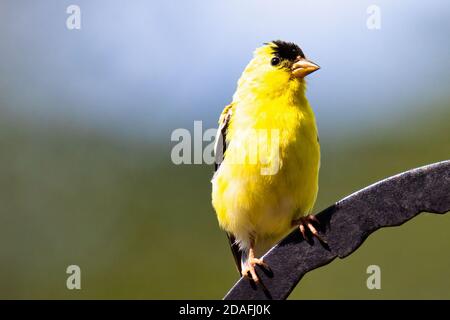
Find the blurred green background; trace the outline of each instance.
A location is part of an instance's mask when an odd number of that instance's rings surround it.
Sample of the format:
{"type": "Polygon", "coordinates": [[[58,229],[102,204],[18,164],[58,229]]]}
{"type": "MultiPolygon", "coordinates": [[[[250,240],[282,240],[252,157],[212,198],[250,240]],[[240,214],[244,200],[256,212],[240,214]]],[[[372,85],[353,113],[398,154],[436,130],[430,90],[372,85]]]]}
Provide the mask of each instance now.
{"type": "MultiPolygon", "coordinates": [[[[314,211],[320,211],[345,196],[380,179],[409,169],[450,158],[450,110],[448,45],[449,5],[443,1],[433,1],[425,7],[405,1],[394,4],[381,0],[382,30],[366,29],[368,1],[349,1],[346,7],[331,1],[293,2],[248,1],[240,7],[237,2],[212,1],[208,4],[197,1],[167,4],[139,1],[124,5],[117,1],[78,1],[82,11],[82,30],[70,31],[65,28],[67,1],[43,1],[38,4],[27,1],[5,1],[0,4],[0,30],[2,55],[0,69],[0,298],[55,298],[220,299],[238,278],[224,232],[219,229],[210,201],[212,165],[174,165],[170,158],[172,130],[181,127],[193,131],[193,120],[203,120],[205,129],[214,126],[223,106],[229,103],[238,77],[255,47],[268,40],[280,38],[306,44],[305,52],[323,68],[310,79],[308,95],[317,115],[322,151],[319,198],[314,211]],[[72,264],[80,265],[82,274],[82,290],[67,290],[65,269],[72,264]],[[315,13],[295,20],[289,18],[302,10],[315,13]]],[[[450,215],[434,215],[425,213],[401,226],[377,231],[353,254],[307,274],[290,297],[294,299],[354,299],[427,298],[450,299],[450,233],[450,215]],[[382,274],[382,290],[368,290],[366,268],[372,264],[380,265],[382,274]]]]}

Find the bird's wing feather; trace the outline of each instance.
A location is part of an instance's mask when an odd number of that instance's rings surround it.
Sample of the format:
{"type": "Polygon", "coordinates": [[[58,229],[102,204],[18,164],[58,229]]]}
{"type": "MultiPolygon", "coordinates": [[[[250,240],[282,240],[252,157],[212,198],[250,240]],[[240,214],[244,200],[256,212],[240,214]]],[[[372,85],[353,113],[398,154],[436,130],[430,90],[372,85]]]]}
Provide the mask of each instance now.
{"type": "Polygon", "coordinates": [[[240,250],[239,251],[239,246],[233,234],[229,233],[227,233],[228,238],[229,242],[230,248],[232,252],[235,262],[237,268],[239,273],[241,273],[242,269],[241,264],[242,254],[240,250]]]}
{"type": "MultiPolygon", "coordinates": [[[[219,120],[219,127],[216,135],[214,148],[215,160],[215,171],[216,173],[225,157],[226,145],[226,136],[228,128],[233,112],[233,103],[224,108],[219,120]]],[[[241,273],[241,257],[242,255],[240,251],[234,235],[230,233],[226,233],[228,238],[230,247],[239,273],[241,273]]]]}
{"type": "Polygon", "coordinates": [[[224,108],[219,120],[219,127],[216,135],[214,147],[215,163],[215,171],[217,171],[220,166],[221,162],[223,161],[226,149],[226,136],[228,127],[233,111],[233,103],[224,108]]]}

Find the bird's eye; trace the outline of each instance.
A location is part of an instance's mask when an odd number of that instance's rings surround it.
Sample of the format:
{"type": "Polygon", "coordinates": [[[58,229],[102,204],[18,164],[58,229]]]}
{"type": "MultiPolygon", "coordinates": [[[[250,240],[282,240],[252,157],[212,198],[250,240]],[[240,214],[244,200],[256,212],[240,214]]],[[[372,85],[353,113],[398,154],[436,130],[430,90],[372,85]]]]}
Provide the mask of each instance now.
{"type": "Polygon", "coordinates": [[[280,63],[280,59],[277,57],[273,57],[271,60],[271,65],[274,66],[278,65],[280,63]]]}

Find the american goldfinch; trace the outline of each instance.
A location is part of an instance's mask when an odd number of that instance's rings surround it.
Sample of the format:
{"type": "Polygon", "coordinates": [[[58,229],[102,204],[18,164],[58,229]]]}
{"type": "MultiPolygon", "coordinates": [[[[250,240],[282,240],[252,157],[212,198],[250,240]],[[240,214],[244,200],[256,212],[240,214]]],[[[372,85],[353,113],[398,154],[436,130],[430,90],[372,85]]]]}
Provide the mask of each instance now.
{"type": "Polygon", "coordinates": [[[219,127],[215,146],[216,170],[212,180],[212,202],[220,225],[227,233],[237,266],[242,275],[259,282],[255,266],[268,267],[260,258],[265,252],[297,225],[305,238],[306,229],[319,238],[314,225],[317,221],[311,213],[318,191],[318,178],[320,163],[320,149],[315,117],[305,95],[305,76],[319,69],[318,65],[306,59],[302,50],[296,44],[278,40],[265,44],[254,51],[254,56],[241,75],[231,104],[225,107],[219,120],[219,127]]]}

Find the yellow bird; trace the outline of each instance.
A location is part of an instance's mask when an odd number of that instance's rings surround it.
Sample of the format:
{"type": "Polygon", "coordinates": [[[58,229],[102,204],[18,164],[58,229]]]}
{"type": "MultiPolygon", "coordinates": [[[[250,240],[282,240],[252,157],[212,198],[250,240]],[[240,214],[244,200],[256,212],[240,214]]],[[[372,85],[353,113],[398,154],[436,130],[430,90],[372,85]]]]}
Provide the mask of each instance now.
{"type": "Polygon", "coordinates": [[[305,95],[305,76],[319,69],[318,65],[306,59],[300,47],[293,43],[277,40],[266,44],[255,50],[253,58],[247,66],[240,78],[231,104],[226,107],[221,114],[215,147],[216,171],[212,179],[212,202],[220,225],[227,233],[237,266],[242,275],[251,278],[255,283],[259,281],[255,268],[256,264],[268,268],[260,257],[297,225],[305,238],[306,228],[319,237],[313,224],[318,222],[311,214],[318,191],[318,178],[320,163],[320,149],[315,117],[305,95]]]}

